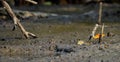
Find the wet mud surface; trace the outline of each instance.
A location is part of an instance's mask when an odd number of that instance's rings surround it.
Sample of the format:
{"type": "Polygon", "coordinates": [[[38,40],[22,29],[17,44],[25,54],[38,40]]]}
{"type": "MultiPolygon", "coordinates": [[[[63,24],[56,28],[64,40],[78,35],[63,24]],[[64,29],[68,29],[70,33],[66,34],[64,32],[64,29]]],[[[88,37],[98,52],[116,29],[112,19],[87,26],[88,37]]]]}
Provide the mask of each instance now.
{"type": "MultiPolygon", "coordinates": [[[[100,43],[98,43],[98,39],[93,39],[89,41],[88,40],[89,36],[91,33],[96,23],[94,22],[78,22],[82,20],[80,19],[73,19],[76,20],[75,22],[69,22],[70,19],[68,18],[69,19],[51,17],[45,18],[39,18],[35,19],[30,17],[31,18],[21,19],[21,21],[22,25],[26,28],[25,29],[37,35],[39,37],[35,39],[25,39],[25,38],[20,31],[20,29],[18,28],[14,31],[12,31],[13,24],[10,19],[5,21],[0,22],[0,62],[120,62],[120,25],[119,20],[117,23],[115,22],[105,22],[105,27],[104,34],[105,32],[105,37],[102,38],[102,42],[100,43]],[[83,40],[86,44],[81,45],[77,44],[79,40],[83,40]],[[113,36],[107,37],[107,33],[110,32],[114,34],[113,36]],[[64,21],[59,21],[62,20],[64,21]]],[[[99,28],[97,32],[98,34],[99,30],[99,28]]],[[[120,18],[116,19],[117,20],[120,18]]],[[[112,20],[114,21],[114,19],[112,20]]]]}

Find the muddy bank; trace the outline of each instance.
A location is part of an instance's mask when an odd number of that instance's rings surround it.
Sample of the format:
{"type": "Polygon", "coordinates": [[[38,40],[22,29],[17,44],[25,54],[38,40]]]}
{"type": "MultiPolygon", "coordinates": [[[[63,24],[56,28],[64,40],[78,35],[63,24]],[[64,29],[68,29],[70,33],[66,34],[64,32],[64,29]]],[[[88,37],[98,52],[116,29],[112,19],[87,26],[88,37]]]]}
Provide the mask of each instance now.
{"type": "MultiPolygon", "coordinates": [[[[21,10],[22,8],[22,12],[30,10],[30,13],[28,12],[30,14],[32,13],[33,16],[22,18],[24,17],[20,17],[21,16],[23,16],[23,14],[19,16],[19,15],[18,15],[23,25],[26,29],[27,30],[37,35],[39,37],[35,39],[25,39],[18,28],[14,31],[12,31],[13,24],[10,19],[5,20],[1,19],[3,21],[0,21],[0,62],[17,62],[15,61],[22,62],[120,62],[120,41],[120,35],[119,10],[119,6],[116,7],[114,6],[107,7],[103,10],[110,16],[105,16],[105,12],[103,15],[106,19],[103,18],[103,22],[105,22],[105,29],[104,34],[105,32],[105,36],[102,40],[102,43],[100,44],[98,43],[98,39],[93,39],[90,41],[88,41],[88,38],[97,20],[97,7],[95,6],[94,8],[90,9],[92,6],[85,6],[87,7],[80,6],[70,7],[72,6],[61,7],[55,6],[57,7],[45,7],[42,9],[40,9],[44,7],[30,7],[31,8],[23,7],[16,10],[21,10]],[[83,40],[83,41],[88,44],[79,45],[77,44],[79,40],[83,40]],[[114,36],[107,37],[106,35],[109,31],[110,32],[114,34],[114,36]],[[39,15],[44,15],[47,17],[39,17],[39,15]],[[114,10],[109,8],[115,8],[115,10],[114,10]],[[69,9],[74,9],[71,11],[69,11],[69,9]],[[38,8],[36,12],[35,8],[38,8]],[[110,21],[111,19],[111,23],[106,21],[110,21]],[[51,10],[47,10],[45,9],[50,9],[51,8],[51,10]],[[118,14],[115,13],[118,11],[118,14]],[[93,21],[94,21],[94,23],[90,22],[93,21]],[[109,11],[106,10],[110,9],[109,11]],[[57,10],[59,9],[60,11],[57,10]],[[43,11],[42,13],[40,12],[43,11]],[[115,15],[110,15],[113,14],[115,15]],[[36,15],[37,13],[37,17],[36,15]]],[[[99,32],[98,30],[97,33],[99,32]]]]}
{"type": "MultiPolygon", "coordinates": [[[[120,54],[119,48],[120,50],[120,42],[119,36],[120,38],[119,30],[117,29],[120,29],[119,26],[120,26],[119,23],[109,24],[111,23],[106,23],[107,26],[110,26],[106,28],[105,33],[109,30],[115,34],[115,36],[111,37],[106,37],[106,35],[103,39],[103,42],[105,42],[105,44],[98,44],[97,41],[99,40],[95,40],[87,41],[90,34],[94,25],[95,24],[81,23],[62,24],[48,23],[39,23],[27,22],[22,22],[22,23],[26,28],[28,30],[38,35],[38,38],[36,39],[25,39],[24,36],[22,36],[18,28],[16,31],[13,32],[9,30],[11,30],[10,25],[5,28],[4,29],[5,30],[0,30],[1,33],[0,38],[0,61],[3,62],[17,62],[15,61],[24,62],[62,62],[101,62],[119,62],[120,54]],[[94,42],[96,43],[85,45],[78,45],[77,43],[79,39],[83,40],[86,42],[94,42]],[[37,28],[34,28],[35,27],[37,28]]],[[[3,28],[4,27],[0,26],[1,29],[3,29],[3,28]]]]}

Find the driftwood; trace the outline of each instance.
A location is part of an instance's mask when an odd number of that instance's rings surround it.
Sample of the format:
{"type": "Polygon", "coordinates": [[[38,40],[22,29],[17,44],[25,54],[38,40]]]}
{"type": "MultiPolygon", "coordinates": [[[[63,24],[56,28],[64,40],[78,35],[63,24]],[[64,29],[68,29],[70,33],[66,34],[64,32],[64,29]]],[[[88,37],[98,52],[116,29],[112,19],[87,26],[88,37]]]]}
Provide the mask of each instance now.
{"type": "MultiPolygon", "coordinates": [[[[23,19],[32,17],[36,17],[40,18],[38,17],[43,18],[47,18],[49,16],[57,16],[57,14],[54,15],[53,13],[49,14],[51,13],[38,12],[27,11],[21,10],[12,9],[12,10],[18,18],[23,18],[23,19]]],[[[9,19],[9,16],[5,9],[6,8],[1,7],[3,8],[0,8],[0,19],[9,19]]]]}
{"type": "Polygon", "coordinates": [[[17,25],[21,30],[21,31],[27,39],[31,37],[30,36],[34,38],[38,37],[34,34],[26,31],[20,22],[20,21],[16,16],[9,5],[5,0],[2,0],[2,3],[4,7],[13,20],[14,22],[14,28],[13,29],[14,31],[17,25]]]}
{"type": "Polygon", "coordinates": [[[33,4],[38,4],[38,3],[32,0],[24,0],[26,1],[33,4]]]}

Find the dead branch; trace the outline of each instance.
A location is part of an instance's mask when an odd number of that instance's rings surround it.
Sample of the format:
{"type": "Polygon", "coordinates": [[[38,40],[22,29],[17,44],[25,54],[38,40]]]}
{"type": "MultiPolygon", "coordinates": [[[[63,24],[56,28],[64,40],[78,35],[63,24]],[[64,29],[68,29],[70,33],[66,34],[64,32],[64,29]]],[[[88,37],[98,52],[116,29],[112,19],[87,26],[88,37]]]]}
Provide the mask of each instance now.
{"type": "Polygon", "coordinates": [[[2,3],[4,7],[7,11],[11,17],[13,17],[14,24],[16,25],[17,24],[16,19],[17,18],[13,12],[9,5],[6,1],[2,0],[2,3]]]}
{"type": "MultiPolygon", "coordinates": [[[[2,0],[2,3],[8,13],[11,17],[11,19],[12,17],[15,25],[16,26],[18,26],[21,30],[21,31],[27,39],[31,37],[30,36],[34,38],[38,37],[37,36],[31,33],[26,31],[20,22],[20,21],[16,16],[9,5],[5,0],[2,0]]],[[[15,27],[14,28],[15,30],[15,27]]]]}
{"type": "Polygon", "coordinates": [[[35,1],[31,0],[24,0],[26,1],[33,4],[39,4],[35,1]]]}

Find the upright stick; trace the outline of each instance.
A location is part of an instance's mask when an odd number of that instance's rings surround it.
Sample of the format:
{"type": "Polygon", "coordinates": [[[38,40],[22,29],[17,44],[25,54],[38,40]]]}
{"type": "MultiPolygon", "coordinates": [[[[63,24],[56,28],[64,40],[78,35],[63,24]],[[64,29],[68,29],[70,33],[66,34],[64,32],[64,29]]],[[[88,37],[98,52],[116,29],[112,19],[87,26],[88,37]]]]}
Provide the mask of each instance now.
{"type": "Polygon", "coordinates": [[[102,6],[103,4],[100,0],[99,9],[99,13],[98,24],[101,24],[102,14],[102,6]]]}
{"type": "MultiPolygon", "coordinates": [[[[99,13],[98,24],[101,24],[102,23],[101,19],[102,21],[102,5],[103,5],[102,1],[100,1],[99,6],[99,13]]],[[[104,28],[104,24],[103,23],[102,27],[99,39],[99,44],[102,40],[102,36],[104,28]]]]}
{"type": "MultiPolygon", "coordinates": [[[[94,37],[96,31],[99,26],[101,25],[102,21],[101,22],[102,16],[102,3],[103,5],[102,1],[98,1],[100,2],[99,5],[99,15],[98,20],[98,24],[96,24],[93,30],[91,35],[90,35],[89,39],[90,41],[92,37],[94,37]]],[[[101,41],[101,37],[103,33],[103,29],[105,28],[102,28],[102,30],[100,34],[99,41],[100,43],[101,41]]]]}
{"type": "Polygon", "coordinates": [[[101,29],[101,31],[99,39],[99,43],[101,43],[103,35],[104,35],[104,22],[101,29]]]}

